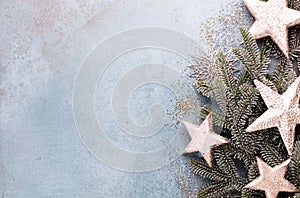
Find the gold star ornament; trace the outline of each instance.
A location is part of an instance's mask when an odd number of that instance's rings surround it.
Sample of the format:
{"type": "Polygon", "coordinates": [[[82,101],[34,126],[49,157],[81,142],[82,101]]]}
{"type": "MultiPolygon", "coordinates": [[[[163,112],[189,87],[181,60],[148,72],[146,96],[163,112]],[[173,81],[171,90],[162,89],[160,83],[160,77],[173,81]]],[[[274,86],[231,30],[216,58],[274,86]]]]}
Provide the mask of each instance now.
{"type": "Polygon", "coordinates": [[[284,177],[288,167],[289,162],[290,164],[290,159],[272,168],[262,160],[261,159],[257,157],[257,162],[259,170],[260,176],[245,186],[244,188],[248,188],[248,189],[265,191],[266,197],[269,198],[276,198],[279,192],[299,192],[293,184],[292,184],[287,180],[284,177]]]}
{"type": "Polygon", "coordinates": [[[300,90],[300,77],[298,77],[285,92],[281,95],[274,91],[270,88],[259,81],[255,80],[254,82],[268,108],[269,109],[265,112],[249,126],[245,131],[250,132],[269,128],[276,127],[279,129],[280,134],[287,149],[289,155],[291,155],[293,151],[294,140],[295,132],[295,128],[298,123],[300,123],[300,110],[299,106],[300,90]]]}
{"type": "Polygon", "coordinates": [[[289,57],[288,31],[288,27],[296,25],[300,23],[300,12],[287,7],[287,0],[270,0],[265,2],[258,0],[243,0],[245,4],[255,19],[256,20],[252,26],[249,31],[255,39],[257,39],[265,37],[270,36],[274,42],[275,42],[286,57],[289,57]]]}
{"type": "Polygon", "coordinates": [[[182,121],[186,127],[188,132],[192,139],[184,151],[184,154],[188,153],[199,152],[200,152],[210,167],[212,167],[212,148],[219,145],[230,142],[229,141],[229,140],[213,132],[212,119],[212,114],[210,113],[202,123],[200,126],[195,125],[186,121],[182,121]]]}

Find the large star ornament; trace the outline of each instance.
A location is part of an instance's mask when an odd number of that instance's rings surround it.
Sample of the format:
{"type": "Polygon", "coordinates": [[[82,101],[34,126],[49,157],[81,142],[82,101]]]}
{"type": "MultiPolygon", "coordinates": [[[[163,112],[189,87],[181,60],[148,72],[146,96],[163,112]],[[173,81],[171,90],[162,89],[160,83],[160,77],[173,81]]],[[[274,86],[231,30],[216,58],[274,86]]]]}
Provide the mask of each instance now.
{"type": "Polygon", "coordinates": [[[245,4],[255,19],[256,20],[252,26],[249,31],[255,39],[264,38],[262,37],[270,36],[273,40],[278,46],[286,57],[289,57],[288,31],[288,27],[296,25],[300,23],[300,12],[287,7],[287,0],[269,0],[268,2],[264,2],[259,0],[243,0],[245,4]]]}
{"type": "Polygon", "coordinates": [[[274,91],[270,88],[259,81],[255,80],[254,82],[268,108],[269,109],[265,112],[249,126],[246,130],[248,132],[260,130],[273,127],[278,127],[280,134],[287,149],[289,155],[291,155],[293,151],[294,138],[295,134],[295,127],[300,121],[300,110],[299,106],[300,90],[300,77],[298,77],[285,92],[281,95],[274,91]]]}
{"type": "Polygon", "coordinates": [[[199,152],[200,152],[210,167],[212,167],[212,147],[220,145],[228,142],[230,141],[214,132],[213,133],[212,118],[212,114],[210,113],[202,123],[200,126],[195,125],[186,121],[182,121],[186,127],[188,132],[192,139],[184,151],[184,154],[188,153],[199,152]]]}
{"type": "Polygon", "coordinates": [[[259,170],[260,175],[259,177],[255,179],[244,187],[249,189],[265,191],[266,197],[269,198],[276,198],[279,192],[298,192],[298,191],[295,186],[288,181],[284,177],[288,167],[289,162],[290,164],[290,159],[272,168],[262,160],[261,159],[257,157],[257,162],[259,170]]]}

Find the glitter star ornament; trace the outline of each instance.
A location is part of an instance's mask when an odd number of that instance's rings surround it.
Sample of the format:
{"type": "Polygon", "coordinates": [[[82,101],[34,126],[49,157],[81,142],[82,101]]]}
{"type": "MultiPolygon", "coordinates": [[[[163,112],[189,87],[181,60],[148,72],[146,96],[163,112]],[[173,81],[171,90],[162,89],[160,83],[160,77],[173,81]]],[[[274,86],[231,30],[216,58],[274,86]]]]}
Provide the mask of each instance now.
{"type": "Polygon", "coordinates": [[[186,121],[182,121],[186,127],[188,132],[192,139],[184,151],[184,154],[188,153],[199,152],[200,152],[210,167],[212,167],[212,148],[219,145],[230,142],[229,141],[229,140],[213,132],[212,119],[212,114],[210,113],[202,123],[200,126],[195,125],[186,121]]]}
{"type": "Polygon", "coordinates": [[[248,188],[248,189],[265,191],[266,197],[269,198],[276,198],[279,192],[298,192],[298,191],[295,186],[288,181],[284,177],[288,167],[289,162],[290,164],[290,159],[272,168],[262,160],[261,159],[257,157],[257,162],[259,170],[260,176],[245,186],[244,188],[248,188]]]}
{"type": "Polygon", "coordinates": [[[293,151],[294,138],[295,134],[295,128],[298,123],[300,123],[300,111],[299,107],[300,89],[300,77],[298,77],[285,92],[281,95],[274,91],[270,88],[259,81],[255,80],[254,82],[268,108],[269,109],[265,112],[249,126],[246,130],[248,132],[260,130],[273,127],[278,127],[280,134],[287,149],[289,155],[291,155],[293,151]]]}
{"type": "Polygon", "coordinates": [[[252,26],[249,31],[255,39],[257,39],[265,37],[270,36],[274,42],[275,42],[286,57],[289,57],[288,31],[288,27],[296,25],[300,23],[300,12],[287,7],[287,0],[270,0],[265,2],[258,0],[244,0],[245,4],[255,19],[256,20],[252,26]]]}

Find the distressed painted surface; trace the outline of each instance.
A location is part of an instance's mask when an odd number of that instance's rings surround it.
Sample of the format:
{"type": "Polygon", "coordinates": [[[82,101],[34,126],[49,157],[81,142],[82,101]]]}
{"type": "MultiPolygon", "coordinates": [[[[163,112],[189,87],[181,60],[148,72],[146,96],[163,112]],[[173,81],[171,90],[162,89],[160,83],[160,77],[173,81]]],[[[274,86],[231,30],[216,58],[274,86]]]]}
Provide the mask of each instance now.
{"type": "MultiPolygon", "coordinates": [[[[74,122],[72,106],[72,99],[73,83],[77,73],[85,57],[105,39],[109,38],[114,34],[135,28],[150,26],[156,27],[169,28],[186,34],[208,48],[209,42],[203,39],[209,32],[209,28],[204,28],[206,24],[213,26],[209,21],[218,21],[211,17],[228,12],[221,9],[233,8],[229,6],[233,1],[212,0],[208,1],[200,0],[183,1],[179,0],[165,1],[145,0],[141,1],[135,0],[67,0],[63,1],[43,0],[11,0],[0,2],[0,14],[1,32],[0,36],[1,84],[0,90],[1,104],[1,127],[0,162],[1,184],[0,189],[3,197],[139,197],[183,197],[194,196],[196,187],[202,182],[188,171],[187,157],[181,157],[158,170],[139,173],[124,172],[108,166],[95,158],[83,144],[77,132],[74,122]]],[[[130,139],[126,143],[116,132],[108,134],[117,144],[125,149],[132,149],[151,150],[166,143],[160,138],[170,139],[173,133],[168,133],[143,145],[133,145],[134,140],[130,139]]],[[[151,84],[141,88],[131,99],[139,102],[128,102],[132,109],[132,117],[141,124],[147,123],[148,115],[138,116],[134,111],[139,111],[154,101],[146,100],[141,103],[143,97],[148,98],[147,92],[154,89],[151,84]]],[[[129,64],[142,63],[139,57],[156,57],[160,55],[155,52],[140,51],[137,55],[120,60],[129,64]]],[[[114,65],[109,71],[108,79],[112,80],[127,72],[128,68],[114,65]]],[[[154,92],[154,100],[163,96],[175,100],[174,96],[158,88],[154,92]]],[[[105,88],[98,87],[96,91],[96,97],[100,97],[115,84],[101,80],[107,84],[105,88]]],[[[98,101],[96,112],[99,119],[104,118],[102,112],[107,111],[98,101]]],[[[226,31],[218,35],[214,34],[215,43],[225,41],[224,35],[226,31]]],[[[114,132],[115,126],[110,126],[110,120],[114,119],[108,116],[105,128],[114,132]]],[[[184,71],[186,65],[181,65],[178,61],[176,69],[184,71]]],[[[236,34],[239,21],[230,26],[236,34]]],[[[237,42],[231,44],[228,39],[225,47],[237,46],[237,42]]],[[[234,37],[231,30],[225,28],[229,38],[234,37]]],[[[171,107],[168,99],[162,102],[171,107]]],[[[170,60],[172,55],[166,55],[170,60]]],[[[241,19],[241,23],[247,19],[241,19]]],[[[191,119],[197,120],[197,116],[191,119]]],[[[180,126],[177,130],[183,130],[180,126]]]]}

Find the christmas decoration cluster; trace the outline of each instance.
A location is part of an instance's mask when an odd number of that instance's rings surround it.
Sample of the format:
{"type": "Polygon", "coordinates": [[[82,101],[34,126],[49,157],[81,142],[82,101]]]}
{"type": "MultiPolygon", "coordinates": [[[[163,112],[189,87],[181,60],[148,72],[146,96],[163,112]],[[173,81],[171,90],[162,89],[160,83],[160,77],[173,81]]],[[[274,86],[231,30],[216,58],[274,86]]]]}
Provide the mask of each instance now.
{"type": "MultiPolygon", "coordinates": [[[[300,25],[300,0],[271,0],[267,1],[253,0],[244,0],[245,5],[256,20],[249,31],[241,29],[243,40],[241,48],[232,50],[239,61],[233,61],[219,49],[215,55],[214,61],[210,66],[211,74],[210,78],[196,78],[195,86],[201,95],[209,99],[210,103],[203,107],[201,114],[205,119],[200,126],[184,121],[187,131],[191,137],[191,141],[183,153],[199,153],[198,157],[190,158],[190,164],[194,173],[210,180],[206,185],[200,187],[198,197],[265,197],[269,198],[284,197],[300,197],[300,136],[297,124],[300,124],[300,110],[299,106],[300,90],[299,64],[300,60],[300,25]],[[276,68],[270,71],[271,59],[276,59],[276,68]],[[221,133],[217,134],[213,128],[221,128],[221,133]],[[232,68],[241,68],[238,73],[232,68]]],[[[201,61],[198,66],[201,69],[201,61]]]]}

